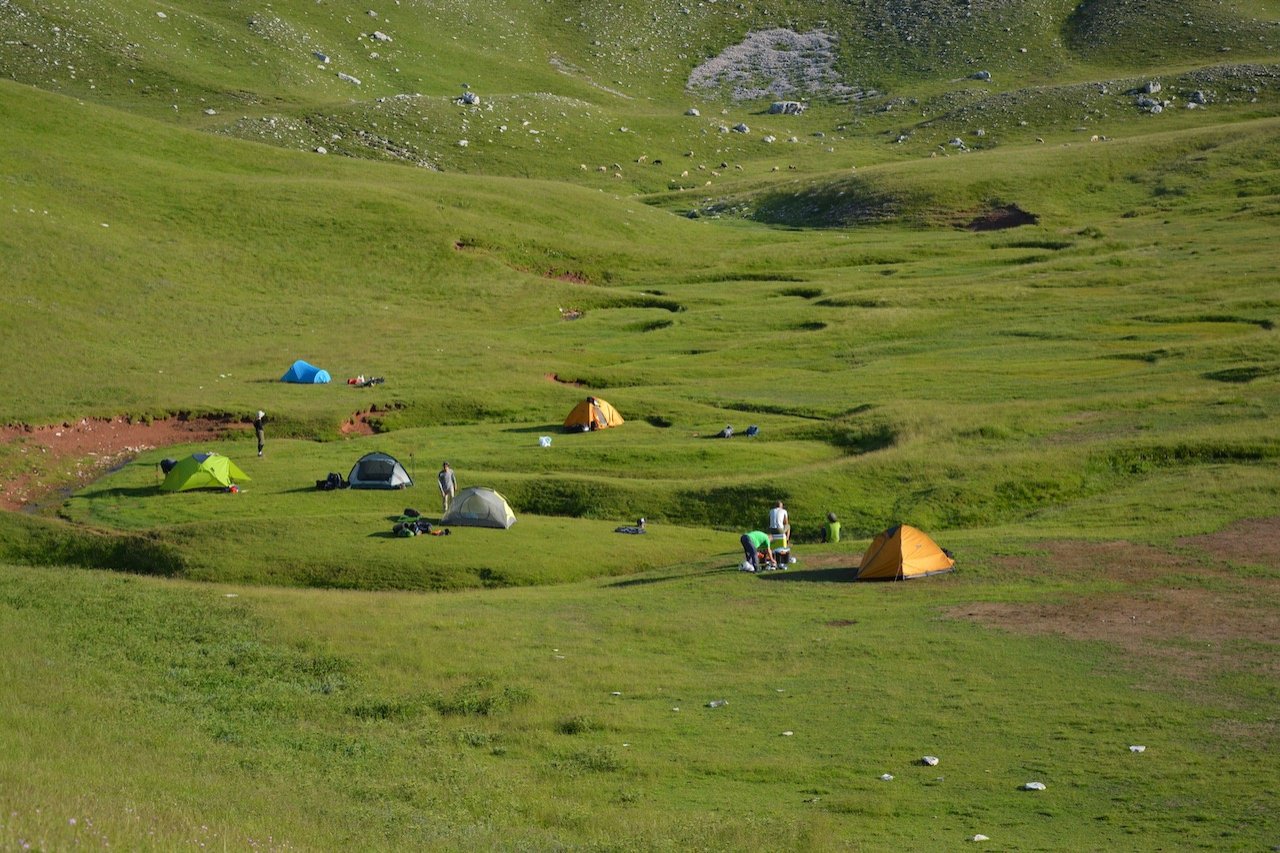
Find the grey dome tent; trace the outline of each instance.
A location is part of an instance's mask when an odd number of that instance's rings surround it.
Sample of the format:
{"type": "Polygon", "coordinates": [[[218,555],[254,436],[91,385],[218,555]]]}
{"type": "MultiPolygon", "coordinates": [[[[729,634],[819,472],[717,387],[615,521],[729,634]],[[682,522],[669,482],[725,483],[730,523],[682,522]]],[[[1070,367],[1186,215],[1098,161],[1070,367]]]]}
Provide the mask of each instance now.
{"type": "Polygon", "coordinates": [[[493,490],[483,487],[470,487],[460,491],[454,499],[449,510],[441,519],[440,525],[471,526],[507,529],[517,521],[504,496],[493,490]]]}
{"type": "Polygon", "coordinates": [[[405,468],[392,456],[379,452],[371,452],[361,457],[352,468],[348,480],[350,489],[399,489],[413,486],[413,481],[405,468]]]}

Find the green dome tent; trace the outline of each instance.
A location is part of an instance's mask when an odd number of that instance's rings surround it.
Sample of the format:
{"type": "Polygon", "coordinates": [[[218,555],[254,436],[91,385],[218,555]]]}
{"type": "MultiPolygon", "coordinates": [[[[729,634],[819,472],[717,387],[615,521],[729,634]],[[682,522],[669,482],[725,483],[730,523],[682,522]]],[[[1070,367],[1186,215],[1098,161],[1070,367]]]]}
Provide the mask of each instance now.
{"type": "Polygon", "coordinates": [[[225,488],[235,483],[246,481],[251,479],[227,457],[211,452],[194,454],[180,461],[169,470],[160,488],[165,491],[183,491],[202,488],[225,488]]]}

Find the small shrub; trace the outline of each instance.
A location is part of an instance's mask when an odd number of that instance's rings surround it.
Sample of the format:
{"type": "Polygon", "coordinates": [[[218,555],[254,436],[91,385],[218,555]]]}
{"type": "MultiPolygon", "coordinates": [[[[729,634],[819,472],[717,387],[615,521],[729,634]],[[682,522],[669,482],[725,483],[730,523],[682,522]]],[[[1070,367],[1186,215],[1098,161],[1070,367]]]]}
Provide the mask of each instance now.
{"type": "Polygon", "coordinates": [[[590,718],[582,715],[576,715],[567,719],[561,721],[556,728],[559,733],[567,735],[577,735],[589,733],[598,730],[600,725],[590,718]]]}

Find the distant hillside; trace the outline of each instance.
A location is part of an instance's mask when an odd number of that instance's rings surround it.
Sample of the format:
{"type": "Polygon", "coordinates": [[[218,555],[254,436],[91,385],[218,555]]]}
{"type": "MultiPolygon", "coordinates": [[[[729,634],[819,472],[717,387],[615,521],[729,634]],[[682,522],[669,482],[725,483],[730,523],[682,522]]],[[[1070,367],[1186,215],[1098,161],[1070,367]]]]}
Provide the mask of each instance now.
{"type": "MultiPolygon", "coordinates": [[[[699,170],[786,166],[817,172],[854,161],[919,155],[919,145],[867,152],[866,145],[917,141],[931,148],[974,126],[970,113],[994,114],[987,129],[1003,120],[1027,140],[1079,122],[1097,83],[1191,72],[1191,67],[1266,62],[1278,52],[1280,24],[1269,4],[1195,2],[1172,8],[1147,0],[910,2],[758,1],[684,4],[544,2],[374,2],[358,8],[294,0],[269,4],[172,2],[162,7],[119,0],[5,0],[0,5],[0,77],[207,131],[286,147],[466,173],[535,177],[644,193],[699,185],[699,170]],[[764,109],[777,97],[808,103],[806,116],[768,117],[764,109]],[[939,131],[916,138],[912,130],[933,123],[939,131]]],[[[1264,103],[1274,98],[1274,81],[1253,82],[1264,103]]]]}

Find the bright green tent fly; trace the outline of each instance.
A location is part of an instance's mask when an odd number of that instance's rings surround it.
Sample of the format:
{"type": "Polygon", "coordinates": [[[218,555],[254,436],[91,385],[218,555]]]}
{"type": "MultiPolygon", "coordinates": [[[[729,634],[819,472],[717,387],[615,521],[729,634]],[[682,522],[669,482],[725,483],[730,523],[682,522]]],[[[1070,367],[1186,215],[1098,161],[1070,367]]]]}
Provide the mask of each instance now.
{"type": "Polygon", "coordinates": [[[251,479],[227,457],[211,452],[194,454],[180,461],[169,470],[160,488],[166,491],[183,491],[202,488],[227,488],[234,483],[246,481],[251,479]]]}

